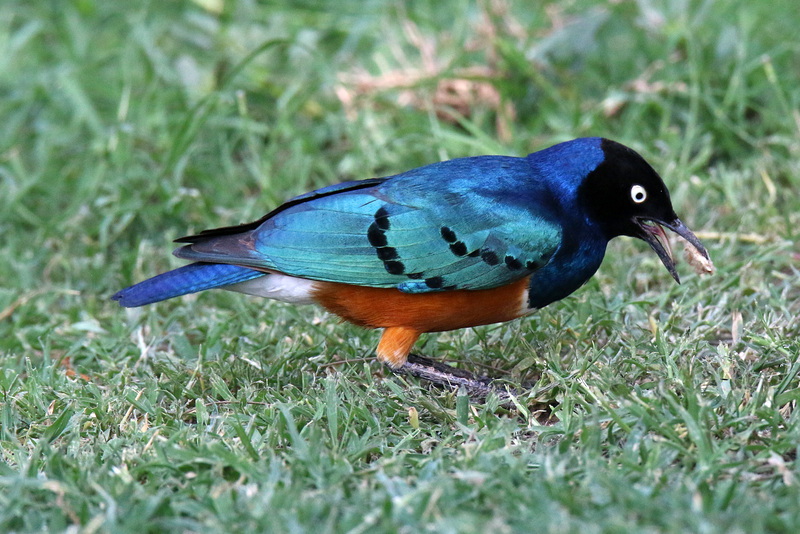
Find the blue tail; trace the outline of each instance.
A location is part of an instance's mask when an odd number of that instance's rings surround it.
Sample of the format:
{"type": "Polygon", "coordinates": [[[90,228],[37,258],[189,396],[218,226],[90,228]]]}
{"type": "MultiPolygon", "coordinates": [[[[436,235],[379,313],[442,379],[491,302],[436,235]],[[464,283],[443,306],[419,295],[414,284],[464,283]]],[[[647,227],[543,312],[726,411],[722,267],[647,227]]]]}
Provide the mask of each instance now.
{"type": "Polygon", "coordinates": [[[236,265],[198,262],[187,265],[151,278],[117,292],[111,299],[117,301],[124,307],[137,307],[183,295],[246,281],[255,278],[268,274],[236,265]]]}

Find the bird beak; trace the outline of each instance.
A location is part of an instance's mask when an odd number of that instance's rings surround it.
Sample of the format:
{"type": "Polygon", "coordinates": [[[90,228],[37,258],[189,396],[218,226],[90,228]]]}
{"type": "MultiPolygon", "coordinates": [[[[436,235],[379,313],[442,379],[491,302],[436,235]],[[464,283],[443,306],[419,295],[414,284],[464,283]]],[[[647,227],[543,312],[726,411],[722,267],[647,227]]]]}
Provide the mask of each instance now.
{"type": "Polygon", "coordinates": [[[675,259],[667,236],[661,225],[668,228],[686,240],[707,260],[709,260],[708,253],[697,237],[677,218],[670,222],[655,220],[648,220],[636,218],[635,222],[642,231],[639,237],[646,241],[656,253],[666,268],[677,282],[680,283],[680,279],[675,268],[675,259]]]}

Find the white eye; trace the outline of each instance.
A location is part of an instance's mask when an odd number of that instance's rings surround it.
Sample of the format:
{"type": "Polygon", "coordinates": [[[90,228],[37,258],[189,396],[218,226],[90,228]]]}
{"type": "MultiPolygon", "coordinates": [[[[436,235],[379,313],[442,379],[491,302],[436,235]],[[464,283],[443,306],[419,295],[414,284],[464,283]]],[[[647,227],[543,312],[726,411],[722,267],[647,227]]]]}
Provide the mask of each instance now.
{"type": "Polygon", "coordinates": [[[631,191],[631,196],[632,200],[636,203],[641,203],[645,201],[647,197],[647,193],[644,187],[638,184],[632,186],[631,191]]]}

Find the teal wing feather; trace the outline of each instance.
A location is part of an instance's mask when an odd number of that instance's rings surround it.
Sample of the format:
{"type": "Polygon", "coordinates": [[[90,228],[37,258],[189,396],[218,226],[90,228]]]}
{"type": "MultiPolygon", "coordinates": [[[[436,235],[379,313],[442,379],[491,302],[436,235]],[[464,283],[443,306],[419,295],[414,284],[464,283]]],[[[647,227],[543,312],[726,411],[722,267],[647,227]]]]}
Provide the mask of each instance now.
{"type": "Polygon", "coordinates": [[[256,223],[224,231],[212,231],[182,240],[191,244],[177,250],[175,255],[196,261],[230,263],[276,271],[304,278],[374,287],[396,287],[404,292],[419,293],[452,289],[483,289],[501,286],[526,276],[544,266],[561,245],[562,229],[552,211],[552,200],[544,189],[538,190],[536,181],[525,161],[517,158],[479,157],[438,163],[381,181],[357,182],[328,188],[294,199],[256,223]],[[524,189],[527,195],[524,199],[516,192],[524,189]]]}

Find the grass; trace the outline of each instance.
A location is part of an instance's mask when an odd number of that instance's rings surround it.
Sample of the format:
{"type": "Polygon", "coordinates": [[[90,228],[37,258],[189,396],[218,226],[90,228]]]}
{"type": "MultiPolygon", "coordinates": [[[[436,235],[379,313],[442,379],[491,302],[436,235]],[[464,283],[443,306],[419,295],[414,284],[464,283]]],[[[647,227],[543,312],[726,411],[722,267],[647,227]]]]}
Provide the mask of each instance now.
{"type": "Polygon", "coordinates": [[[800,225],[800,41],[794,38],[800,19],[793,3],[576,1],[532,6],[510,2],[385,4],[381,2],[256,3],[215,0],[127,4],[89,0],[49,3],[8,0],[0,6],[0,345],[0,530],[93,532],[226,531],[305,532],[794,532],[800,527],[797,455],[800,333],[796,230],[800,225]],[[639,150],[664,175],[680,217],[703,237],[720,272],[712,278],[697,278],[682,264],[683,285],[675,285],[646,246],[625,238],[613,242],[598,274],[576,294],[522,321],[424,337],[423,352],[518,384],[537,380],[529,397],[513,412],[386,374],[371,358],[378,335],[346,325],[312,307],[295,308],[224,292],[211,292],[126,312],[107,299],[120,287],[180,264],[169,255],[172,239],[205,228],[253,220],[290,196],[337,181],[385,175],[446,158],[487,153],[523,154],[583,134],[610,136],[639,150]],[[551,425],[527,406],[550,405],[551,425]]]}

